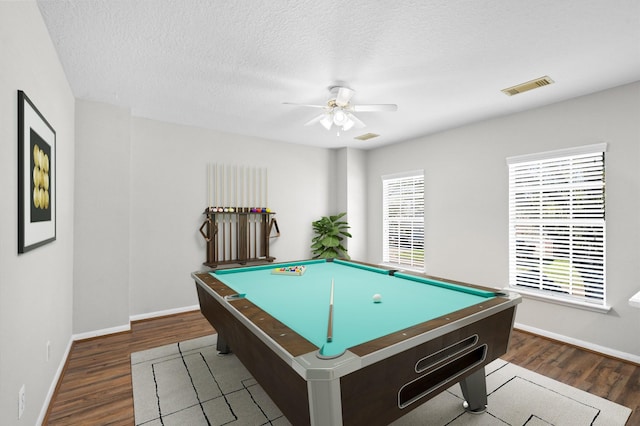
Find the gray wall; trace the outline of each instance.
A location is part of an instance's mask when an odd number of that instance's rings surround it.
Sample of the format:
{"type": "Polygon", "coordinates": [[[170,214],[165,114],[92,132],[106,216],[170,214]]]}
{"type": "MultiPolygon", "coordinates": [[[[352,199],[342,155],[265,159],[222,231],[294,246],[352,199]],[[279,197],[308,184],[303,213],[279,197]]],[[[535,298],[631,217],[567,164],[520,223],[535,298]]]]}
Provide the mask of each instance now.
{"type": "Polygon", "coordinates": [[[114,332],[129,329],[129,270],[130,262],[129,239],[130,193],[130,114],[128,110],[107,105],[79,100],[76,104],[76,145],[75,168],[76,172],[75,191],[74,279],[73,332],[84,338],[92,336],[92,332],[106,328],[114,332]]]}
{"type": "Polygon", "coordinates": [[[343,244],[348,251],[349,256],[354,259],[367,259],[367,245],[368,237],[366,231],[367,214],[366,209],[367,184],[366,167],[366,151],[350,148],[336,149],[336,182],[334,189],[336,196],[336,206],[331,214],[344,212],[348,214],[341,220],[346,220],[350,227],[348,231],[353,237],[344,239],[343,244]]]}
{"type": "Polygon", "coordinates": [[[0,424],[16,423],[18,391],[24,383],[28,401],[23,424],[34,424],[42,414],[73,337],[102,334],[128,328],[130,319],[189,308],[198,304],[189,272],[199,269],[205,255],[204,241],[198,231],[206,201],[206,163],[267,167],[269,171],[269,207],[276,211],[282,237],[272,240],[272,253],[279,261],[309,257],[312,220],[347,209],[355,238],[349,243],[353,256],[371,262],[381,261],[381,175],[424,168],[426,200],[425,220],[427,273],[492,286],[507,286],[507,171],[505,157],[599,142],[608,142],[607,165],[608,301],[613,310],[607,315],[526,299],[519,309],[517,322],[525,327],[609,353],[639,357],[640,312],[628,306],[627,299],[640,289],[640,166],[640,121],[640,82],[531,111],[491,120],[373,151],[331,150],[279,143],[132,117],[128,110],[86,101],[75,102],[35,2],[0,2],[0,44],[3,63],[0,69],[0,199],[6,200],[0,216],[0,424]],[[57,241],[25,254],[17,256],[17,100],[16,90],[24,89],[57,131],[57,241]],[[51,341],[51,360],[46,362],[46,342],[51,341]]]}
{"type": "Polygon", "coordinates": [[[0,52],[2,59],[0,70],[0,198],[1,202],[0,217],[0,425],[18,424],[18,391],[25,384],[26,408],[20,424],[35,425],[47,396],[52,390],[52,383],[70,343],[72,328],[72,296],[74,209],[74,99],[37,6],[34,2],[0,2],[0,52]],[[56,201],[57,225],[55,241],[21,255],[17,255],[17,133],[17,92],[23,90],[56,131],[56,201]],[[51,342],[51,360],[46,360],[46,343],[51,342]]]}
{"type": "Polygon", "coordinates": [[[640,119],[640,83],[635,83],[538,109],[471,125],[397,145],[369,152],[368,163],[369,197],[368,201],[369,261],[381,261],[381,175],[416,169],[425,169],[425,209],[426,267],[427,273],[494,287],[508,287],[508,172],[505,159],[510,156],[540,152],[607,141],[606,166],[607,259],[607,303],[613,307],[610,313],[604,314],[527,299],[519,306],[516,322],[525,328],[615,355],[640,357],[640,310],[628,306],[628,299],[640,289],[640,119]]]}

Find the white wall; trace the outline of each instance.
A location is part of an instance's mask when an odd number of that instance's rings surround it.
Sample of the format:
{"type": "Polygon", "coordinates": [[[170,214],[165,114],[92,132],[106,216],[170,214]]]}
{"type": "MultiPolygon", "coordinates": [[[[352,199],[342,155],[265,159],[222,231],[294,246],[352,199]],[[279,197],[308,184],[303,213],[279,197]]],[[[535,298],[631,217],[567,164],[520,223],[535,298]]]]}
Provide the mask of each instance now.
{"type": "Polygon", "coordinates": [[[276,142],[138,118],[132,118],[131,163],[130,313],[135,316],[193,305],[197,305],[197,297],[190,273],[201,268],[206,255],[205,242],[198,230],[204,219],[203,212],[207,205],[207,163],[268,168],[269,206],[275,213],[282,236],[271,240],[270,253],[278,262],[310,257],[310,246],[312,235],[311,222],[332,212],[331,203],[334,168],[332,150],[276,142]]]}
{"type": "Polygon", "coordinates": [[[527,299],[519,306],[516,321],[525,326],[599,350],[605,350],[615,355],[640,357],[640,310],[631,308],[626,301],[640,289],[640,121],[640,83],[635,83],[538,109],[462,127],[449,131],[369,152],[368,172],[369,262],[381,261],[381,175],[416,169],[425,169],[425,207],[426,269],[429,274],[495,287],[508,286],[508,192],[506,157],[602,142],[609,143],[606,158],[607,260],[607,302],[613,308],[609,314],[603,314],[527,299]]]}
{"type": "Polygon", "coordinates": [[[355,149],[348,149],[347,154],[347,163],[348,181],[347,185],[348,203],[348,219],[350,227],[349,231],[353,236],[350,240],[349,253],[354,259],[366,259],[368,247],[367,222],[368,218],[367,211],[367,189],[368,185],[367,178],[367,152],[355,149]]]}
{"type": "Polygon", "coordinates": [[[345,238],[343,244],[347,249],[351,258],[359,260],[365,259],[367,255],[367,240],[366,227],[367,219],[366,204],[367,190],[366,155],[365,151],[352,148],[343,148],[336,151],[336,167],[337,165],[335,192],[337,197],[335,211],[330,214],[344,212],[348,213],[342,220],[347,220],[350,227],[348,231],[352,234],[353,238],[345,238]]]}
{"type": "Polygon", "coordinates": [[[114,332],[129,328],[129,275],[130,159],[130,137],[131,127],[129,110],[94,102],[76,101],[76,112],[75,198],[74,277],[73,332],[80,337],[89,337],[97,331],[102,335],[107,331],[114,332]]]}
{"type": "Polygon", "coordinates": [[[0,70],[0,198],[1,202],[0,217],[0,425],[22,424],[31,425],[36,424],[58,369],[69,346],[72,330],[72,300],[74,193],[74,99],[38,8],[34,1],[0,2],[0,52],[2,59],[0,70]],[[57,227],[55,241],[21,255],[17,255],[17,90],[23,90],[56,131],[56,205],[57,227]],[[26,407],[22,419],[18,423],[18,391],[25,384],[26,407]],[[46,362],[46,342],[51,341],[51,358],[46,362]]]}

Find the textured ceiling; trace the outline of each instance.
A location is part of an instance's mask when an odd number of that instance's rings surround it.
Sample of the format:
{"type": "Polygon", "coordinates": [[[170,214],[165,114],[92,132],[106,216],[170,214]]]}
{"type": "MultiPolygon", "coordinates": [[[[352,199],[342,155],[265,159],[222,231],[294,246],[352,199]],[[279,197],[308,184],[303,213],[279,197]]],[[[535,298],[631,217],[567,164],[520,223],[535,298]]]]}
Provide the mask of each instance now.
{"type": "Polygon", "coordinates": [[[640,80],[640,0],[489,0],[405,0],[383,1],[359,0],[222,1],[212,0],[41,0],[37,1],[76,98],[129,107],[133,115],[252,136],[316,146],[370,148],[411,139],[468,123],[532,108],[640,80]],[[396,103],[398,112],[364,112],[356,114],[368,127],[338,134],[319,125],[304,126],[319,110],[282,104],[286,101],[307,104],[325,104],[329,96],[328,87],[341,81],[356,91],[352,103],[396,103]],[[555,84],[508,98],[501,89],[546,75],[555,80],[555,84]],[[368,131],[382,136],[364,142],[352,138],[368,131]]]}

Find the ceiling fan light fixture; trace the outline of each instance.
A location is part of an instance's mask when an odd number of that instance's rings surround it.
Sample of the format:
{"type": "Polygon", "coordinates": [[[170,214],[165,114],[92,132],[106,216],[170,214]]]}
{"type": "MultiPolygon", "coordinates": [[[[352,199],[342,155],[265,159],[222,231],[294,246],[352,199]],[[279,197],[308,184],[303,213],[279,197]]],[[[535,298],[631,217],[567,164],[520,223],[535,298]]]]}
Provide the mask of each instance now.
{"type": "Polygon", "coordinates": [[[348,120],[347,114],[341,109],[338,109],[333,112],[333,123],[337,125],[338,126],[343,126],[348,120]]]}
{"type": "Polygon", "coordinates": [[[347,120],[345,123],[342,127],[343,131],[347,131],[351,129],[354,125],[355,123],[353,120],[348,117],[347,116],[347,120]]]}
{"type": "Polygon", "coordinates": [[[351,98],[355,92],[351,89],[347,87],[334,86],[329,88],[331,93],[335,96],[334,100],[335,104],[341,107],[348,105],[351,98]]]}
{"type": "Polygon", "coordinates": [[[333,122],[332,118],[331,118],[330,114],[327,114],[319,120],[320,124],[328,130],[330,130],[332,126],[333,122]]]}

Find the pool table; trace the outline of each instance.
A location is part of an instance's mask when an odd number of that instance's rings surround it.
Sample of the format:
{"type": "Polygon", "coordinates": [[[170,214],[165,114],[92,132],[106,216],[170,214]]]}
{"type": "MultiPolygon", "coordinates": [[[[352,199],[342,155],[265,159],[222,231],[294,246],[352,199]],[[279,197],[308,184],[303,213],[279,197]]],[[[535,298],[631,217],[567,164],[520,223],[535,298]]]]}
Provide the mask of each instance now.
{"type": "Polygon", "coordinates": [[[218,333],[217,350],[224,353],[232,350],[293,425],[387,425],[459,381],[469,411],[481,413],[485,410],[487,402],[484,366],[506,352],[520,295],[416,273],[398,271],[354,261],[314,259],[305,261],[234,268],[191,273],[195,280],[201,311],[218,333]],[[287,275],[275,273],[278,268],[297,266],[301,274],[287,275]]]}

